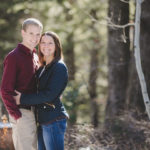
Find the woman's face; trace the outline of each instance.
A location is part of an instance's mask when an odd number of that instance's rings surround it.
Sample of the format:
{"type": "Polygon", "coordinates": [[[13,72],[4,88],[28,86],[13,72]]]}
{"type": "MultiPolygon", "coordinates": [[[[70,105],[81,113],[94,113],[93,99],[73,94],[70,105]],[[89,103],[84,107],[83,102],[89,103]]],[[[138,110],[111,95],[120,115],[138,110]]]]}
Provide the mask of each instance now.
{"type": "Polygon", "coordinates": [[[40,44],[40,48],[42,53],[44,56],[45,57],[54,57],[55,49],[55,44],[54,40],[51,36],[47,35],[44,35],[41,40],[40,44]]]}

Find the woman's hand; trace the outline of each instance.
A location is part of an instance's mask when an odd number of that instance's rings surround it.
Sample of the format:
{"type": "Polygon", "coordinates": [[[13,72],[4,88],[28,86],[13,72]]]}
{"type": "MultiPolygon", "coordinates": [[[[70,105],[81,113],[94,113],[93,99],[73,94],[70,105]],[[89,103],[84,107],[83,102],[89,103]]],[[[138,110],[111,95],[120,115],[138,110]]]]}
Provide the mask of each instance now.
{"type": "Polygon", "coordinates": [[[17,105],[20,105],[20,101],[21,93],[15,90],[15,93],[17,93],[17,95],[12,97],[15,99],[17,105]]]}

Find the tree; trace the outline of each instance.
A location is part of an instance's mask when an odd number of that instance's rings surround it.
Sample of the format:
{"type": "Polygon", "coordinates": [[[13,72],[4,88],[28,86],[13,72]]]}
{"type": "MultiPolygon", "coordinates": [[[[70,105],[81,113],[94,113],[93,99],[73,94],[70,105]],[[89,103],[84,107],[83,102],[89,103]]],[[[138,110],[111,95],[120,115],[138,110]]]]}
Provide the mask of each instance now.
{"type": "MultiPolygon", "coordinates": [[[[67,42],[64,48],[65,51],[64,51],[66,63],[67,63],[69,74],[69,80],[75,80],[75,73],[76,69],[75,64],[75,59],[74,44],[74,35],[72,30],[71,32],[69,32],[66,38],[67,42]]],[[[66,17],[66,22],[68,22],[72,20],[73,18],[73,16],[69,13],[70,9],[69,9],[64,6],[66,17]]]]}
{"type": "MultiPolygon", "coordinates": [[[[96,82],[98,77],[98,73],[99,57],[98,58],[99,50],[99,44],[100,46],[99,41],[100,41],[99,39],[99,35],[96,28],[95,27],[95,22],[93,22],[95,21],[91,22],[91,28],[93,31],[93,35],[95,32],[96,36],[92,37],[94,38],[92,39],[96,46],[93,47],[93,49],[91,49],[91,54],[90,65],[89,82],[89,91],[91,106],[92,111],[91,114],[91,121],[94,126],[94,127],[98,127],[98,122],[99,116],[98,118],[99,111],[99,107],[97,101],[97,95],[98,97],[97,90],[97,86],[96,82]]],[[[96,10],[94,9],[92,9],[90,13],[93,18],[96,19],[97,19],[96,10]]]]}
{"type": "MultiPolygon", "coordinates": [[[[149,59],[150,55],[149,48],[149,40],[150,34],[149,36],[150,31],[149,27],[150,23],[149,18],[150,20],[149,10],[150,2],[148,1],[144,1],[142,4],[141,19],[141,23],[140,30],[141,28],[140,41],[140,46],[141,58],[142,68],[146,82],[147,89],[148,93],[149,96],[150,94],[150,72],[149,65],[150,61],[149,59]]],[[[137,114],[137,115],[145,112],[145,108],[142,95],[141,88],[139,81],[138,74],[137,76],[137,71],[135,68],[135,63],[133,60],[133,66],[131,71],[132,71],[130,76],[131,80],[130,78],[131,83],[130,83],[128,95],[128,106],[130,110],[134,110],[135,114],[137,114]]]]}
{"type": "MultiPolygon", "coordinates": [[[[128,70],[130,57],[129,42],[129,27],[125,28],[117,28],[109,25],[108,30],[108,81],[109,87],[107,104],[106,109],[106,119],[108,119],[112,118],[112,119],[121,113],[125,107],[126,98],[126,94],[128,82],[128,70]]],[[[109,0],[108,16],[109,16],[111,22],[118,25],[123,25],[128,23],[129,21],[129,3],[125,3],[119,0],[109,0]]]]}
{"type": "MultiPolygon", "coordinates": [[[[150,31],[149,27],[150,23],[149,19],[150,19],[149,9],[150,3],[149,1],[144,1],[142,4],[141,21],[141,34],[140,39],[141,51],[141,55],[142,67],[144,74],[146,82],[148,93],[149,97],[150,95],[150,71],[149,66],[150,62],[149,57],[150,57],[150,53],[149,48],[150,50],[149,42],[148,38],[150,38],[150,31]]],[[[141,97],[140,101],[142,101],[141,109],[145,109],[145,106],[143,104],[143,100],[141,97]]]]}

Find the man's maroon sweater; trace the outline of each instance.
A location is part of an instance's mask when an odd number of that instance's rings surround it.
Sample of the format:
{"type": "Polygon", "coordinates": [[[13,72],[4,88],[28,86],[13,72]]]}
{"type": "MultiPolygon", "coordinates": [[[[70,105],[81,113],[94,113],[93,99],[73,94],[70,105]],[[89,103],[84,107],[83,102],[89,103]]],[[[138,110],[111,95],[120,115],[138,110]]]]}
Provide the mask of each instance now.
{"type": "Polygon", "coordinates": [[[17,119],[21,117],[21,113],[13,97],[15,94],[15,90],[16,90],[22,93],[30,93],[35,92],[36,86],[36,82],[35,73],[38,68],[38,58],[35,52],[37,51],[35,49],[32,51],[23,45],[22,44],[18,44],[18,46],[7,55],[4,61],[4,67],[2,79],[1,83],[1,87],[0,92],[1,90],[1,96],[4,103],[9,114],[17,120],[17,119]]]}

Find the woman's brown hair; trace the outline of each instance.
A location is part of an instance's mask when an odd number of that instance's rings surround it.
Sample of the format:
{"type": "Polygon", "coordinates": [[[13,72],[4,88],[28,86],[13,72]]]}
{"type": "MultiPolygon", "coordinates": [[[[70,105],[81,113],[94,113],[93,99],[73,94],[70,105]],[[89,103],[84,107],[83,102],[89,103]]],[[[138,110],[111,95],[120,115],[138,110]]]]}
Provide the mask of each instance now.
{"type": "Polygon", "coordinates": [[[59,37],[58,36],[55,32],[47,31],[49,32],[46,32],[42,34],[40,39],[38,53],[39,59],[41,66],[44,66],[45,64],[44,58],[40,48],[40,44],[43,36],[46,36],[44,35],[52,37],[54,41],[55,45],[55,50],[53,63],[55,61],[60,61],[58,60],[63,59],[62,48],[59,37]]]}

